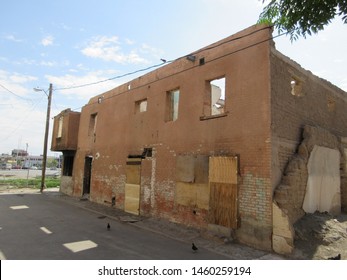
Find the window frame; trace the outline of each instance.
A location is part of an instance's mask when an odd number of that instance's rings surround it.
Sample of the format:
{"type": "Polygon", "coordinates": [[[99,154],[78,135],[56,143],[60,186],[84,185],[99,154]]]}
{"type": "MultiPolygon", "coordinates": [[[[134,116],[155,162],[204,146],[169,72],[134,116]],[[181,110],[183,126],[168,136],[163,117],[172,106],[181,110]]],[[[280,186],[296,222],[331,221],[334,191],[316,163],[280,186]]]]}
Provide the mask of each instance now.
{"type": "Polygon", "coordinates": [[[168,122],[173,122],[177,120],[178,119],[179,111],[179,110],[180,88],[179,87],[175,88],[166,92],[166,114],[165,121],[168,122]]]}

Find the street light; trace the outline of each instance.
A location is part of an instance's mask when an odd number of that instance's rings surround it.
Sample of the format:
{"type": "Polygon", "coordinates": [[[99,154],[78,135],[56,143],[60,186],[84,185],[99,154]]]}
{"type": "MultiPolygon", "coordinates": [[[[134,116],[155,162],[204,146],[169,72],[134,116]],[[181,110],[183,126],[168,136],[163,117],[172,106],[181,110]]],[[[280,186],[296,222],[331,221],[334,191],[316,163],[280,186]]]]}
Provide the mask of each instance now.
{"type": "Polygon", "coordinates": [[[42,193],[45,186],[45,175],[46,171],[47,153],[48,136],[49,128],[49,123],[51,106],[52,92],[52,84],[50,84],[49,88],[49,92],[47,95],[47,91],[44,90],[39,88],[34,88],[34,91],[38,92],[39,91],[43,91],[46,95],[48,98],[48,102],[46,119],[46,123],[44,139],[43,159],[42,164],[42,174],[40,192],[42,193]]]}

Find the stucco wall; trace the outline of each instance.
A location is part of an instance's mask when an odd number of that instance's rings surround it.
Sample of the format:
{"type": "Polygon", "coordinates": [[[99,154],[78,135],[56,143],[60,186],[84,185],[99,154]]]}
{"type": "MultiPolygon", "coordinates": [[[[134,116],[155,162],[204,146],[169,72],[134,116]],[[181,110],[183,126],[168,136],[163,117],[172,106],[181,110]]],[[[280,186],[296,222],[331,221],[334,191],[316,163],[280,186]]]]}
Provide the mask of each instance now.
{"type": "Polygon", "coordinates": [[[66,109],[56,116],[54,118],[52,137],[51,150],[54,151],[59,151],[76,150],[78,143],[78,134],[80,117],[80,113],[69,110],[71,109],[66,109]],[[61,135],[58,136],[59,126],[62,125],[61,130],[61,135]],[[62,123],[60,125],[60,118],[62,119],[62,123]]]}

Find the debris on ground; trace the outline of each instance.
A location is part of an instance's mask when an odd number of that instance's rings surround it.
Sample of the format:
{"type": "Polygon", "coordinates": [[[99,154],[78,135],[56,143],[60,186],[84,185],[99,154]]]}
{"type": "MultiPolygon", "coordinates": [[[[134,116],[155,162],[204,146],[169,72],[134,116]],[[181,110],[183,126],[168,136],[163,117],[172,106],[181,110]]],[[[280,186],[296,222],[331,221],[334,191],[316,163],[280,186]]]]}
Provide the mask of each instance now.
{"type": "Polygon", "coordinates": [[[322,260],[334,258],[340,254],[340,259],[347,259],[347,214],[343,214],[336,216],[334,216],[328,213],[319,213],[317,212],[313,214],[307,214],[296,223],[294,224],[295,234],[295,250],[294,254],[297,258],[322,260]]]}

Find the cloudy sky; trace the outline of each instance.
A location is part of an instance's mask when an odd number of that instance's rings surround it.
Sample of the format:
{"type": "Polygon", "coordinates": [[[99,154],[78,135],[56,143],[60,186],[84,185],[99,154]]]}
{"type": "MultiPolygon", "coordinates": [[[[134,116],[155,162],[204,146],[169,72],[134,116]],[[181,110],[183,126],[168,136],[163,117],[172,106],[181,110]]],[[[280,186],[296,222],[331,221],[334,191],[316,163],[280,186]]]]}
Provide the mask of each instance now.
{"type": "MultiPolygon", "coordinates": [[[[32,89],[38,87],[47,91],[50,83],[54,86],[51,117],[68,108],[79,111],[81,107],[87,103],[90,97],[111,89],[144,73],[114,79],[94,85],[70,89],[66,88],[98,82],[150,67],[161,63],[161,58],[169,60],[182,56],[235,33],[256,23],[263,6],[261,0],[82,0],[61,0],[57,1],[37,0],[25,1],[14,0],[2,2],[0,15],[0,153],[11,153],[12,149],[25,149],[28,143],[28,152],[33,155],[42,154],[47,104],[47,98],[44,92],[37,92],[32,89]]],[[[289,37],[282,36],[275,40],[277,49],[317,75],[328,80],[347,92],[347,77],[345,67],[347,60],[347,24],[343,25],[341,20],[335,20],[326,30],[314,36],[291,43],[289,37]]]]}

